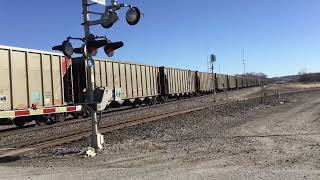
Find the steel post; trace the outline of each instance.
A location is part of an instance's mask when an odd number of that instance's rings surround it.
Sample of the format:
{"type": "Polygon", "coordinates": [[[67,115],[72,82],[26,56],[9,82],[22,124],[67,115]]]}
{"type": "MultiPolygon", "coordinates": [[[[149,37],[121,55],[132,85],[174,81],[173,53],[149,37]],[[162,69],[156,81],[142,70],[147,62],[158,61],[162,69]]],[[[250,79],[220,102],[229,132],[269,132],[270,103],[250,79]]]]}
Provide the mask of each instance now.
{"type": "Polygon", "coordinates": [[[213,90],[213,101],[216,102],[216,92],[215,85],[214,70],[214,63],[212,63],[212,67],[211,68],[212,72],[212,76],[213,90]]]}
{"type": "MultiPolygon", "coordinates": [[[[102,137],[98,130],[97,112],[94,110],[90,111],[92,126],[91,146],[96,149],[102,149],[102,141],[103,135],[102,137]]],[[[94,71],[93,66],[87,66],[87,91],[88,103],[93,103],[95,102],[94,97],[95,81],[94,83],[94,71]]],[[[88,0],[82,0],[83,13],[83,17],[84,23],[83,23],[85,35],[86,39],[90,34],[89,15],[89,11],[88,0]]],[[[89,57],[86,57],[85,61],[87,61],[89,57]]]]}

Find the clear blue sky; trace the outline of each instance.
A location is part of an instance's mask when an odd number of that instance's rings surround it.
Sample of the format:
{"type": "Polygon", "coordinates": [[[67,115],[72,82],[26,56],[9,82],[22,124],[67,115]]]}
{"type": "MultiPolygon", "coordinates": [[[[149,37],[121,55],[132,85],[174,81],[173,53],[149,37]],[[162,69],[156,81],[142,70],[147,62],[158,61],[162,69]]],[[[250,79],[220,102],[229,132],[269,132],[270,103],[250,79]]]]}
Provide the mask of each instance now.
{"type": "MultiPolygon", "coordinates": [[[[106,35],[115,41],[121,40],[125,42],[125,47],[119,50],[113,58],[123,60],[142,63],[184,68],[207,71],[207,57],[212,51],[216,53],[221,72],[233,74],[242,72],[242,49],[246,48],[247,71],[254,72],[263,72],[271,76],[277,76],[297,73],[301,70],[306,69],[311,72],[319,71],[320,65],[320,0],[314,0],[192,0],[163,0],[159,1],[149,0],[126,0],[125,2],[136,5],[144,12],[145,16],[138,25],[133,27],[126,24],[124,14],[126,12],[121,13],[121,20],[110,30],[105,30],[99,26],[91,28],[96,35],[106,35]]],[[[83,29],[80,24],[82,19],[81,12],[81,0],[29,0],[25,1],[19,0],[1,0],[0,13],[1,20],[0,37],[0,44],[5,45],[44,50],[51,50],[52,46],[63,41],[66,36],[83,36],[83,29]]],[[[95,8],[102,11],[102,6],[95,8]]]]}

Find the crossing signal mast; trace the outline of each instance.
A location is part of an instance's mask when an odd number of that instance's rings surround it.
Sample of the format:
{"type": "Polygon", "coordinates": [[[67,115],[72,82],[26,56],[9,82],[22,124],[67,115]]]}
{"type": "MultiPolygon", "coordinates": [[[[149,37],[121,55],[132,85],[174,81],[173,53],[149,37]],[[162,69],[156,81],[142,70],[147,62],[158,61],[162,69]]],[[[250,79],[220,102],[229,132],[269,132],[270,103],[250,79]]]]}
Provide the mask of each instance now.
{"type": "Polygon", "coordinates": [[[216,56],[215,54],[211,54],[210,57],[210,66],[211,74],[212,78],[211,76],[212,81],[213,95],[213,101],[216,102],[216,94],[215,81],[214,66],[216,62],[216,56]]]}
{"type": "Polygon", "coordinates": [[[115,50],[123,47],[124,43],[121,41],[117,42],[113,42],[105,36],[96,36],[90,33],[90,26],[100,25],[104,28],[108,29],[112,27],[119,19],[118,15],[118,11],[124,8],[128,8],[126,15],[126,20],[128,24],[132,26],[137,24],[140,20],[141,16],[140,10],[136,7],[123,3],[118,3],[117,0],[111,0],[111,4],[107,6],[105,0],[90,0],[93,2],[89,4],[89,0],[82,0],[83,16],[83,21],[82,25],[84,26],[85,38],[78,38],[68,37],[61,45],[55,46],[51,49],[61,51],[67,58],[71,58],[74,53],[78,54],[82,54],[84,60],[87,61],[87,76],[88,80],[87,89],[88,108],[90,112],[92,121],[92,134],[91,145],[96,149],[102,149],[103,140],[103,136],[99,133],[98,129],[97,112],[97,103],[95,102],[94,93],[95,87],[94,78],[94,63],[92,57],[96,55],[98,50],[103,47],[104,51],[108,57],[113,56],[115,50]],[[106,5],[104,13],[90,11],[89,7],[97,4],[106,5]],[[78,48],[73,48],[71,40],[79,40],[83,42],[82,46],[78,48]],[[92,21],[90,21],[89,14],[100,15],[100,19],[92,21]]]}

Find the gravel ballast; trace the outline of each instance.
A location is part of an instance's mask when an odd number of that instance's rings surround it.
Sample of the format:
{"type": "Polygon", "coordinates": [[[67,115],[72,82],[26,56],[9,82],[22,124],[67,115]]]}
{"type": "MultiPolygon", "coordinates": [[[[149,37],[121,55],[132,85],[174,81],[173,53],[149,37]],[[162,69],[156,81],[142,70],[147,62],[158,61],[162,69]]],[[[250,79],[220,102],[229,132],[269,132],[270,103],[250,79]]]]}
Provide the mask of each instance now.
{"type": "Polygon", "coordinates": [[[14,179],[23,175],[28,176],[32,179],[42,179],[50,177],[57,179],[102,179],[107,177],[111,179],[318,179],[320,174],[319,158],[320,152],[320,141],[318,128],[320,124],[319,117],[320,100],[319,95],[320,91],[311,91],[313,92],[298,93],[282,96],[282,104],[274,104],[270,98],[264,105],[260,105],[260,99],[250,100],[216,108],[210,108],[149,123],[112,132],[105,135],[105,149],[99,152],[98,156],[91,158],[86,158],[81,154],[88,144],[86,138],[81,141],[62,146],[50,148],[28,154],[19,160],[2,164],[0,170],[4,173],[3,177],[14,179]],[[23,172],[14,174],[14,169],[23,172]]]}
{"type": "MultiPolygon", "coordinates": [[[[199,97],[201,98],[196,98],[185,101],[177,101],[173,103],[164,104],[159,107],[151,108],[147,108],[137,109],[133,111],[120,113],[101,118],[101,126],[108,123],[126,121],[124,120],[141,118],[149,115],[162,113],[163,112],[167,112],[179,110],[183,110],[201,106],[204,106],[212,103],[212,98],[204,97],[199,97]]],[[[53,126],[49,128],[41,129],[37,129],[34,131],[23,132],[23,129],[20,134],[18,131],[14,134],[7,135],[0,138],[0,147],[3,146],[9,145],[13,143],[28,141],[37,138],[48,137],[61,134],[62,135],[70,134],[70,132],[74,132],[83,129],[87,129],[91,127],[91,123],[89,119],[88,121],[83,121],[62,126],[53,126]]],[[[245,98],[248,94],[256,92],[260,90],[258,87],[254,88],[244,89],[237,91],[228,92],[228,99],[241,99],[245,98]]],[[[217,96],[218,101],[223,101],[227,99],[224,93],[219,93],[217,96]]]]}

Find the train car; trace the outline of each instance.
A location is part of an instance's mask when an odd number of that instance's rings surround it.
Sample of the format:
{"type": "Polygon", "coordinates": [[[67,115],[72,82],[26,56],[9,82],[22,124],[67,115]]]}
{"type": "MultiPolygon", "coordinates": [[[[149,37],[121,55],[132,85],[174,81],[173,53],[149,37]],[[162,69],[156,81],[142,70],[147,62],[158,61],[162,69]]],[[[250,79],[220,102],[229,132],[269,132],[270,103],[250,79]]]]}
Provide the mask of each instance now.
{"type": "Polygon", "coordinates": [[[216,78],[216,89],[219,91],[223,91],[227,89],[228,87],[227,76],[223,74],[216,74],[218,73],[215,74],[216,78]]]}
{"type": "Polygon", "coordinates": [[[179,69],[174,68],[160,67],[160,82],[161,86],[160,91],[161,96],[167,98],[165,97],[172,98],[177,97],[179,98],[183,96],[193,96],[196,92],[197,88],[195,88],[199,85],[199,81],[196,77],[196,71],[187,70],[179,69]]]}
{"type": "Polygon", "coordinates": [[[260,86],[261,84],[261,80],[260,79],[256,79],[256,86],[260,86]]]}
{"type": "MultiPolygon", "coordinates": [[[[159,95],[159,68],[155,66],[146,65],[126,62],[116,61],[112,61],[95,58],[94,63],[94,74],[95,84],[96,88],[105,88],[112,92],[111,98],[108,101],[108,105],[116,101],[120,105],[129,103],[133,105],[145,103],[149,103],[153,104],[159,95]]],[[[74,81],[75,87],[74,89],[76,97],[75,100],[78,103],[85,102],[85,96],[82,90],[86,88],[86,69],[85,62],[78,59],[73,59],[73,70],[79,73],[74,74],[74,81]]]]}
{"type": "Polygon", "coordinates": [[[70,105],[70,100],[72,103],[72,84],[69,83],[72,77],[71,71],[69,67],[71,61],[60,54],[49,52],[26,49],[6,46],[0,46],[0,124],[14,124],[17,126],[22,126],[27,122],[35,120],[39,123],[46,122],[49,120],[60,119],[64,119],[64,113],[80,111],[81,106],[76,106],[70,105]]]}
{"type": "Polygon", "coordinates": [[[245,78],[247,79],[247,87],[251,87],[251,78],[249,77],[245,78]]]}
{"type": "MultiPolygon", "coordinates": [[[[17,126],[22,126],[27,122],[35,120],[37,124],[41,124],[58,120],[63,120],[70,114],[78,118],[80,114],[86,114],[82,110],[82,104],[87,103],[87,73],[86,62],[81,58],[69,59],[60,54],[50,52],[26,49],[4,46],[0,46],[0,125],[9,124],[14,124],[17,126]]],[[[111,104],[124,105],[129,104],[133,105],[145,103],[150,105],[156,102],[165,102],[167,98],[180,98],[184,96],[193,96],[199,93],[203,94],[212,92],[214,85],[217,91],[255,86],[260,84],[259,80],[254,78],[238,77],[221,74],[214,74],[214,81],[212,81],[212,74],[208,73],[172,68],[162,67],[117,61],[112,61],[95,58],[94,63],[95,97],[98,111],[102,111],[111,104]]]]}
{"type": "Polygon", "coordinates": [[[255,79],[256,78],[250,78],[250,80],[251,84],[250,82],[251,87],[252,87],[256,86],[255,79]]]}
{"type": "Polygon", "coordinates": [[[251,78],[251,85],[252,87],[256,86],[256,80],[255,82],[256,79],[255,78],[251,78]]]}
{"type": "Polygon", "coordinates": [[[248,81],[247,77],[242,77],[242,81],[243,85],[244,88],[248,87],[248,81]]]}
{"type": "Polygon", "coordinates": [[[237,82],[236,77],[231,75],[227,75],[228,89],[230,90],[237,89],[237,82]]]}
{"type": "Polygon", "coordinates": [[[236,80],[237,88],[239,89],[243,88],[243,84],[242,77],[240,76],[236,76],[236,80]]]}
{"type": "Polygon", "coordinates": [[[197,91],[201,93],[208,93],[213,92],[214,88],[215,88],[215,84],[216,80],[214,74],[205,72],[197,72],[197,74],[196,79],[197,77],[199,81],[199,85],[197,87],[197,91]]]}

